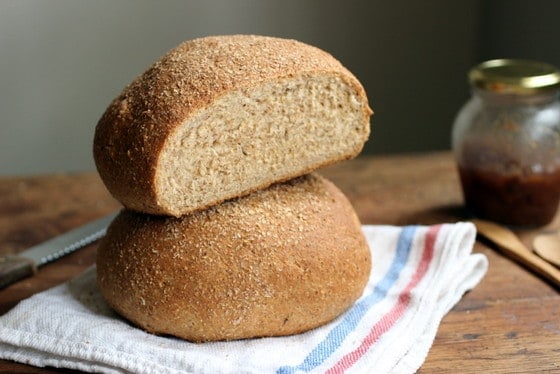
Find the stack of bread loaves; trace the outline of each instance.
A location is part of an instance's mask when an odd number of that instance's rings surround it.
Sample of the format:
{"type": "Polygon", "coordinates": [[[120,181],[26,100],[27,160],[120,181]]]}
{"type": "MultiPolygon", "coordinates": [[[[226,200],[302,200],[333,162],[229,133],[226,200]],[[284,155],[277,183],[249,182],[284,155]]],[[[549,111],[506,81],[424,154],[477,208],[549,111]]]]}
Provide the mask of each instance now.
{"type": "Polygon", "coordinates": [[[357,217],[346,197],[330,182],[312,171],[358,155],[369,135],[369,118],[371,114],[364,90],[356,78],[328,53],[297,41],[258,36],[239,35],[202,38],[185,42],[163,56],[113,100],[97,125],[94,142],[94,156],[100,176],[113,196],[126,207],[113,221],[99,247],[97,261],[98,285],[108,304],[129,321],[152,333],[174,335],[194,342],[295,334],[321,325],[340,315],[361,295],[369,277],[371,265],[370,252],[357,217]]]}

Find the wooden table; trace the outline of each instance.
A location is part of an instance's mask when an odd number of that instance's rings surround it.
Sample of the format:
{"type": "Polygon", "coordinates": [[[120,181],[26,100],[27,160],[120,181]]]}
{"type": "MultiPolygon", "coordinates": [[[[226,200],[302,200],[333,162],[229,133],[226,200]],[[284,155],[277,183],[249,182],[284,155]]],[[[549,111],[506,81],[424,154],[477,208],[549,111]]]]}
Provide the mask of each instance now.
{"type": "MultiPolygon", "coordinates": [[[[469,373],[492,372],[560,372],[560,295],[556,289],[500,254],[486,244],[477,241],[475,251],[488,255],[490,266],[487,275],[475,289],[464,296],[443,320],[432,348],[420,372],[424,373],[451,372],[469,373]]],[[[364,224],[427,224],[463,220],[467,219],[462,206],[462,198],[457,174],[451,153],[443,152],[427,154],[378,157],[364,157],[328,168],[322,171],[348,195],[364,224]]],[[[118,209],[120,205],[111,198],[95,173],[0,178],[0,253],[15,253],[62,232],[118,209]]],[[[96,245],[93,244],[41,269],[37,275],[0,291],[0,314],[4,314],[21,300],[60,283],[78,274],[95,262],[96,245]]],[[[53,369],[41,369],[0,360],[0,373],[58,372],[53,369]]],[[[519,234],[528,243],[534,232],[527,231],[519,234]]],[[[560,227],[558,217],[549,228],[560,227]]]]}

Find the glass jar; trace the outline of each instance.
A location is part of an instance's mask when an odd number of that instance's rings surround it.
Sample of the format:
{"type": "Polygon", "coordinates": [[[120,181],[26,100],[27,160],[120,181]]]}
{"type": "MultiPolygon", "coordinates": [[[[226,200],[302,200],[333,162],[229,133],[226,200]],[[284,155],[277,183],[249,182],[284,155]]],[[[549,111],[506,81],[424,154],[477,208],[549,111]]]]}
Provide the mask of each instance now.
{"type": "Polygon", "coordinates": [[[533,61],[501,59],[483,62],[469,71],[469,79],[472,89],[472,96],[459,112],[454,122],[452,134],[452,146],[457,163],[466,206],[469,211],[476,216],[514,226],[541,226],[550,222],[555,216],[560,201],[560,104],[559,100],[560,72],[553,65],[533,61]]]}

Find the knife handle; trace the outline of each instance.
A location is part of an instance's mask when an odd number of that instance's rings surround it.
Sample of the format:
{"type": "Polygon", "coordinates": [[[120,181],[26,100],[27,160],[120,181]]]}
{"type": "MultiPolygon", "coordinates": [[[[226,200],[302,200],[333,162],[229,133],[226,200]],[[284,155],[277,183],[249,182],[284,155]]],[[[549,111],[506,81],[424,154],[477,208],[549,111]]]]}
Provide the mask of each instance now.
{"type": "Polygon", "coordinates": [[[0,290],[21,279],[29,276],[35,273],[37,269],[33,261],[24,257],[13,255],[0,256],[0,290]]]}

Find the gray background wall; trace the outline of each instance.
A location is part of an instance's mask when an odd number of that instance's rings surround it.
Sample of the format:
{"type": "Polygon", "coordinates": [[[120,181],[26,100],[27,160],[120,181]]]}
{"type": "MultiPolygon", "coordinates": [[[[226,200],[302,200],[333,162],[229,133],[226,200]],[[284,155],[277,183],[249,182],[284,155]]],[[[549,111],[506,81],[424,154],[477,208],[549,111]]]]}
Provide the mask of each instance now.
{"type": "Polygon", "coordinates": [[[560,65],[560,51],[556,24],[560,2],[544,0],[471,0],[450,1],[446,0],[347,1],[333,0],[195,0],[191,1],[115,0],[78,1],[74,0],[0,0],[0,175],[10,175],[93,170],[91,144],[95,125],[108,103],[130,81],[167,50],[187,39],[213,34],[252,33],[299,39],[329,51],[357,75],[364,85],[375,113],[372,122],[372,136],[365,149],[364,154],[408,152],[448,149],[450,128],[455,114],[468,95],[466,71],[478,61],[498,57],[519,57],[540,59],[560,65]]]}

